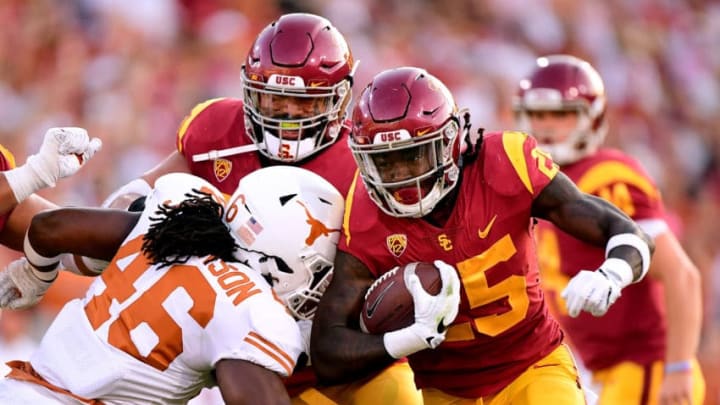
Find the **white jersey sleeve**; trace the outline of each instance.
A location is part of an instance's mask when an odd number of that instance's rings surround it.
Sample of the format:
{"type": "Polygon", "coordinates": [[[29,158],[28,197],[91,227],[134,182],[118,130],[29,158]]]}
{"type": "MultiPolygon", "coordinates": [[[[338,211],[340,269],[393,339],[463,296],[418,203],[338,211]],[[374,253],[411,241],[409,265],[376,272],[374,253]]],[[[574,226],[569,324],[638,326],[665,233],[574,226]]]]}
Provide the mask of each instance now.
{"type": "MultiPolygon", "coordinates": [[[[284,376],[289,376],[293,370],[298,357],[303,350],[302,339],[297,323],[284,306],[270,290],[266,293],[253,295],[236,307],[231,297],[223,296],[216,308],[216,315],[206,329],[209,354],[213,368],[218,361],[224,359],[241,359],[257,364],[284,376]]],[[[249,274],[257,275],[252,269],[246,269],[249,274]]]]}

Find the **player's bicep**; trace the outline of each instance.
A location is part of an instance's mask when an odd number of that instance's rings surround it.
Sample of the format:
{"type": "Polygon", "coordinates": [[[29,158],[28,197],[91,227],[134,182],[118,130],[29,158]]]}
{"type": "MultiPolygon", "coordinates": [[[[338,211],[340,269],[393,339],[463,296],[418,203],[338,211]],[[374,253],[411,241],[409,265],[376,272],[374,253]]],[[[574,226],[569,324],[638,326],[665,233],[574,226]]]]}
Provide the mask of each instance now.
{"type": "Polygon", "coordinates": [[[219,361],[216,366],[215,375],[225,404],[245,404],[252,403],[275,404],[290,404],[290,400],[286,390],[279,376],[275,373],[263,367],[245,360],[228,359],[219,361]]]}
{"type": "Polygon", "coordinates": [[[28,235],[34,249],[40,254],[47,257],[52,257],[62,253],[69,253],[107,260],[111,259],[135,225],[140,217],[140,213],[133,213],[122,210],[111,210],[88,208],[84,209],[76,208],[63,208],[43,212],[35,216],[32,220],[28,235]]]}

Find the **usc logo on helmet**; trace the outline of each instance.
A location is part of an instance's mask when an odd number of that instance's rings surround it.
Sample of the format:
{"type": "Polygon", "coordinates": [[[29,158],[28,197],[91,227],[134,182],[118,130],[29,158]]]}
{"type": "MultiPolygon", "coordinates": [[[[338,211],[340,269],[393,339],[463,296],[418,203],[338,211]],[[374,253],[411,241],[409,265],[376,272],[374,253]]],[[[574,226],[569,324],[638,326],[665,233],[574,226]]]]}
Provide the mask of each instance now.
{"type": "Polygon", "coordinates": [[[407,236],[404,234],[394,234],[386,237],[386,243],[389,250],[395,257],[401,256],[405,250],[407,246],[407,236]]]}
{"type": "Polygon", "coordinates": [[[217,159],[213,161],[213,168],[216,179],[220,182],[224,181],[230,173],[232,169],[232,164],[229,160],[223,159],[217,159]]]}

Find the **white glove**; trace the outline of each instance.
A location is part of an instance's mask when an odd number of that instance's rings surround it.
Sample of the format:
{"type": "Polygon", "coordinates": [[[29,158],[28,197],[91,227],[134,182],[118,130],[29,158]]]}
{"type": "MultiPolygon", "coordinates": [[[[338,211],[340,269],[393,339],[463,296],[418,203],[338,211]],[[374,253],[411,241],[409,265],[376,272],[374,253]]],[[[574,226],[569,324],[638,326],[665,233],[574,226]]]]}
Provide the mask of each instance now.
{"type": "Polygon", "coordinates": [[[22,201],[35,191],[44,188],[54,186],[58,179],[73,175],[101,148],[102,142],[97,138],[90,139],[85,129],[76,127],[66,127],[62,128],[51,128],[46,133],[39,152],[29,157],[25,165],[4,173],[13,191],[18,202],[22,201]]]}
{"type": "Polygon", "coordinates": [[[36,269],[24,257],[10,263],[3,272],[0,272],[0,308],[21,309],[35,305],[43,296],[57,276],[57,268],[49,272],[41,272],[36,269]]]}
{"type": "Polygon", "coordinates": [[[430,295],[424,290],[417,275],[406,272],[404,276],[406,284],[413,298],[414,304],[415,323],[405,328],[384,334],[383,338],[386,351],[393,357],[398,359],[428,348],[436,348],[444,341],[447,328],[454,320],[458,313],[460,301],[460,282],[457,272],[454,267],[449,265],[442,261],[437,260],[433,263],[440,273],[442,282],[441,291],[436,295],[430,295]]]}
{"type": "Polygon", "coordinates": [[[621,289],[633,282],[632,268],[625,260],[614,258],[609,258],[595,271],[582,270],[571,279],[561,295],[565,300],[569,316],[577,317],[582,310],[586,311],[597,317],[604,315],[612,304],[621,296],[621,289]]]}

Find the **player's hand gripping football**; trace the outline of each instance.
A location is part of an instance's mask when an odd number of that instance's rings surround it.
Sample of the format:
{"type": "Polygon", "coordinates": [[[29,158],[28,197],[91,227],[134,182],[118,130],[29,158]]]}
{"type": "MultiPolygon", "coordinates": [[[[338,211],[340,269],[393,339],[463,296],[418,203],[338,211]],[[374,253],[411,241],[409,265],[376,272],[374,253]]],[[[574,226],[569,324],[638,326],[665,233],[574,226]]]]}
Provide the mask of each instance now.
{"type": "Polygon", "coordinates": [[[624,260],[613,258],[607,259],[596,271],[583,270],[574,276],[560,295],[566,300],[567,313],[572,317],[577,317],[581,311],[586,311],[597,317],[604,315],[610,307],[621,295],[621,289],[633,282],[626,277],[627,271],[621,271],[621,267],[629,266],[624,260]]]}
{"type": "Polygon", "coordinates": [[[4,271],[0,272],[0,308],[21,309],[35,305],[43,296],[57,276],[57,269],[50,272],[41,272],[34,268],[24,257],[10,263],[4,271]]]}
{"type": "Polygon", "coordinates": [[[402,329],[384,334],[384,343],[387,351],[393,358],[401,358],[416,352],[429,348],[434,349],[444,341],[447,328],[454,320],[458,313],[460,298],[460,281],[456,269],[441,260],[437,260],[433,263],[440,273],[442,284],[440,292],[436,295],[431,295],[425,291],[417,275],[405,273],[405,282],[413,298],[415,321],[412,325],[402,329]]]}
{"type": "Polygon", "coordinates": [[[39,152],[29,157],[25,165],[14,170],[6,172],[6,176],[15,194],[17,200],[21,201],[34,192],[42,188],[54,186],[58,179],[74,175],[101,147],[103,142],[98,138],[90,138],[86,130],[78,127],[64,127],[62,128],[51,128],[46,133],[39,152]]]}

